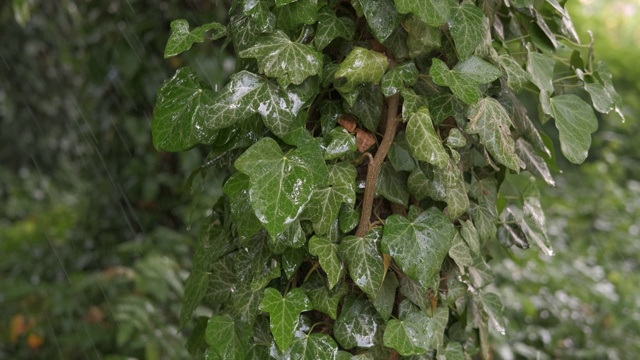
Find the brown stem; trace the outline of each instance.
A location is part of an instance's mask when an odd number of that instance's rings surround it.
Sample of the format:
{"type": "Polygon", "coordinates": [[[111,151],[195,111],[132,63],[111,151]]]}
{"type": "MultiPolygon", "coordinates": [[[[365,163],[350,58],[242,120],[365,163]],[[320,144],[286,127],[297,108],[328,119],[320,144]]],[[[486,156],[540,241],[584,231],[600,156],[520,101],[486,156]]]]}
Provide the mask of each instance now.
{"type": "Polygon", "coordinates": [[[370,221],[375,193],[377,184],[377,179],[382,165],[395,138],[397,128],[400,121],[396,116],[398,109],[400,95],[396,94],[387,99],[387,111],[385,131],[379,147],[373,159],[368,166],[364,196],[362,206],[362,212],[359,225],[355,235],[362,238],[370,229],[370,221]]]}

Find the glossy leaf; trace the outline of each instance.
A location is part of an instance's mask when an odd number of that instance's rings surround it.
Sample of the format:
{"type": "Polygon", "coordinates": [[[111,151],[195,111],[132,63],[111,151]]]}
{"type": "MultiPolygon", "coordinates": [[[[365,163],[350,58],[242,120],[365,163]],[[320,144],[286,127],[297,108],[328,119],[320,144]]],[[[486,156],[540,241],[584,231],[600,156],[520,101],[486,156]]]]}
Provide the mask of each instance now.
{"type": "Polygon", "coordinates": [[[329,288],[331,289],[341,280],[344,275],[344,266],[338,255],[338,245],[335,244],[324,238],[314,236],[309,241],[309,253],[318,256],[319,261],[322,268],[327,274],[327,276],[329,283],[329,288]]]}
{"type": "Polygon", "coordinates": [[[382,43],[392,34],[399,24],[399,19],[397,11],[392,0],[359,0],[369,27],[375,38],[382,43]]]}
{"type": "Polygon", "coordinates": [[[185,67],[177,70],[174,76],[163,84],[158,91],[158,98],[154,110],[154,116],[152,127],[153,143],[157,149],[167,151],[180,151],[188,149],[199,143],[209,143],[215,140],[216,134],[213,130],[206,127],[206,120],[212,113],[212,104],[215,94],[211,89],[203,88],[192,68],[185,67]]]}
{"type": "Polygon", "coordinates": [[[337,359],[338,353],[338,346],[331,336],[326,334],[312,333],[295,340],[289,352],[290,358],[302,360],[333,360],[337,359]]]}
{"type": "Polygon", "coordinates": [[[382,256],[378,250],[378,243],[381,235],[379,231],[372,230],[363,237],[349,236],[342,239],[339,248],[341,257],[346,261],[351,278],[358,287],[372,298],[376,297],[382,284],[384,275],[384,265],[382,256]]]}
{"type": "Polygon", "coordinates": [[[484,98],[471,108],[468,115],[470,121],[466,128],[467,133],[478,134],[481,142],[495,159],[512,170],[518,172],[524,165],[515,152],[515,145],[510,133],[511,120],[503,106],[496,100],[492,98],[484,98]]]}
{"type": "Polygon", "coordinates": [[[396,298],[396,291],[398,287],[399,283],[397,277],[393,271],[388,271],[386,275],[379,293],[373,301],[374,306],[384,321],[388,320],[392,313],[396,298]]]}
{"type": "Polygon", "coordinates": [[[286,351],[293,341],[295,329],[298,325],[300,313],[312,309],[311,303],[302,289],[298,288],[291,290],[283,297],[278,290],[271,288],[267,288],[264,293],[264,297],[260,305],[260,310],[267,312],[270,316],[270,327],[278,348],[282,351],[286,351]]]}
{"type": "Polygon", "coordinates": [[[308,281],[303,284],[303,288],[311,301],[314,309],[327,314],[330,318],[336,320],[338,312],[338,307],[342,298],[349,292],[349,288],[344,281],[340,283],[332,289],[327,289],[326,279],[316,273],[310,277],[308,281]]]}
{"type": "Polygon", "coordinates": [[[381,81],[381,89],[383,94],[387,97],[389,97],[401,91],[406,86],[410,86],[416,83],[418,76],[418,70],[413,62],[407,62],[397,66],[385,73],[381,81]]]}
{"type": "Polygon", "coordinates": [[[292,83],[298,85],[302,83],[307,77],[318,74],[322,69],[322,58],[321,54],[311,47],[307,45],[292,42],[286,34],[280,31],[259,38],[253,46],[239,53],[239,57],[249,57],[256,58],[261,72],[270,77],[274,77],[283,88],[292,83]]]}
{"type": "Polygon", "coordinates": [[[588,154],[588,150],[591,144],[591,134],[597,130],[598,124],[592,108],[580,98],[572,94],[562,95],[551,98],[550,103],[552,116],[553,116],[560,135],[561,150],[564,156],[573,163],[578,164],[583,163],[588,154]]]}
{"type": "Polygon", "coordinates": [[[615,103],[611,96],[606,90],[604,86],[598,83],[585,83],[584,88],[590,95],[594,107],[598,112],[605,113],[609,113],[614,107],[615,103]]]}
{"type": "Polygon", "coordinates": [[[358,85],[365,84],[377,84],[383,76],[389,65],[387,57],[383,54],[370,50],[359,47],[354,47],[341,64],[335,75],[336,80],[344,78],[344,83],[340,84],[337,89],[345,93],[353,91],[358,85]]]}
{"type": "Polygon", "coordinates": [[[408,0],[394,0],[399,13],[405,14],[408,13],[413,13],[426,23],[432,26],[439,26],[444,25],[449,18],[451,9],[448,0],[426,0],[422,1],[408,0]]]}
{"type": "Polygon", "coordinates": [[[403,26],[406,30],[408,34],[407,39],[407,45],[410,57],[415,58],[428,53],[435,49],[440,48],[441,44],[441,39],[442,33],[439,28],[430,26],[415,16],[410,16],[403,22],[403,26]]]}
{"type": "Polygon", "coordinates": [[[190,49],[193,43],[205,41],[205,34],[210,31],[213,31],[209,39],[214,40],[221,38],[226,35],[226,27],[223,25],[216,22],[205,24],[190,31],[188,21],[183,19],[179,19],[171,22],[172,33],[168,40],[165,48],[164,57],[166,58],[177,55],[190,49]]]}
{"type": "Polygon", "coordinates": [[[258,232],[262,227],[262,223],[255,215],[252,209],[249,195],[249,191],[251,186],[249,176],[238,172],[232,175],[226,182],[223,188],[223,192],[229,196],[230,202],[230,209],[234,227],[238,233],[243,238],[249,238],[258,232]]]}
{"type": "Polygon", "coordinates": [[[355,96],[352,102],[346,104],[345,109],[348,112],[356,116],[360,123],[367,129],[373,132],[376,132],[381,118],[381,113],[384,107],[384,97],[377,85],[365,85],[360,87],[354,92],[355,96]]]}
{"type": "Polygon", "coordinates": [[[546,223],[546,218],[539,199],[539,192],[534,182],[532,180],[524,193],[524,208],[524,220],[521,224],[522,228],[526,234],[528,239],[532,240],[547,256],[553,256],[554,252],[548,238],[546,223]]]}
{"type": "Polygon", "coordinates": [[[500,71],[492,65],[474,56],[459,64],[454,69],[450,70],[445,63],[435,57],[430,72],[435,83],[442,86],[448,86],[459,99],[468,104],[475,104],[480,98],[479,84],[487,83],[493,81],[503,75],[500,71]]]}
{"type": "Polygon", "coordinates": [[[524,88],[525,85],[530,81],[530,77],[529,73],[525,71],[522,67],[511,55],[505,54],[500,54],[496,59],[496,60],[507,76],[507,82],[510,88],[517,92],[524,88]]]}
{"type": "Polygon", "coordinates": [[[485,20],[484,14],[478,7],[472,4],[464,3],[459,6],[454,8],[449,24],[449,29],[452,37],[455,43],[456,49],[460,60],[466,59],[473,54],[474,50],[482,41],[486,37],[485,20]]]}
{"type": "Polygon", "coordinates": [[[311,25],[316,23],[318,19],[318,0],[297,0],[273,10],[277,18],[277,24],[279,28],[289,31],[294,31],[299,29],[303,25],[311,25]]]}
{"type": "Polygon", "coordinates": [[[210,318],[206,328],[205,337],[206,341],[210,346],[210,351],[214,353],[219,359],[244,360],[250,333],[248,328],[243,324],[234,319],[228,315],[215,315],[210,318]]]}
{"type": "Polygon", "coordinates": [[[463,239],[459,234],[456,235],[453,242],[448,254],[455,261],[459,268],[461,273],[464,273],[464,268],[469,267],[473,265],[473,259],[470,252],[470,249],[463,239]]]}
{"type": "Polygon", "coordinates": [[[427,350],[441,347],[444,342],[444,332],[448,319],[448,308],[437,308],[433,317],[427,316],[425,312],[413,310],[401,316],[401,320],[390,320],[385,331],[384,338],[384,345],[396,349],[402,356],[417,355],[424,354],[427,350]]]}
{"type": "Polygon", "coordinates": [[[434,128],[428,108],[424,107],[409,116],[407,128],[407,140],[410,148],[416,159],[427,162],[442,168],[448,164],[449,156],[445,150],[441,140],[434,128]]]}
{"type": "Polygon", "coordinates": [[[381,331],[382,321],[378,315],[375,308],[367,299],[364,295],[357,297],[353,295],[348,295],[344,301],[340,315],[336,321],[334,327],[334,335],[339,344],[346,349],[350,349],[355,347],[366,348],[370,348],[374,346],[374,342],[377,332],[381,331]]]}
{"type": "Polygon", "coordinates": [[[251,186],[249,193],[252,207],[256,215],[270,234],[275,236],[282,232],[299,216],[312,194],[313,190],[325,183],[328,175],[327,170],[318,148],[313,142],[298,148],[285,156],[276,141],[270,138],[264,138],[248,149],[235,163],[236,169],[250,176],[251,186]]]}
{"type": "Polygon", "coordinates": [[[485,293],[481,295],[481,301],[484,311],[488,314],[490,323],[495,329],[495,330],[504,335],[505,333],[505,321],[503,315],[503,305],[498,295],[491,293],[485,293]]]}
{"type": "Polygon", "coordinates": [[[437,288],[440,268],[443,261],[452,245],[456,232],[450,220],[439,210],[432,208],[419,215],[415,220],[411,221],[399,215],[392,215],[387,218],[382,239],[382,250],[393,257],[398,264],[409,276],[418,281],[425,287],[437,288]]]}
{"type": "Polygon", "coordinates": [[[407,185],[407,178],[405,174],[395,171],[390,162],[383,163],[381,171],[377,180],[376,194],[384,196],[388,200],[406,207],[409,205],[409,193],[407,185]]]}
{"type": "Polygon", "coordinates": [[[352,19],[345,17],[338,18],[332,10],[328,7],[324,7],[319,11],[318,18],[318,26],[314,42],[315,45],[318,50],[322,50],[336,38],[340,37],[346,40],[350,40],[353,38],[355,31],[355,24],[352,19]]]}
{"type": "Polygon", "coordinates": [[[389,160],[393,167],[397,171],[413,171],[416,167],[417,162],[409,150],[409,145],[406,138],[406,132],[402,131],[397,134],[395,140],[390,149],[388,155],[389,160]]]}

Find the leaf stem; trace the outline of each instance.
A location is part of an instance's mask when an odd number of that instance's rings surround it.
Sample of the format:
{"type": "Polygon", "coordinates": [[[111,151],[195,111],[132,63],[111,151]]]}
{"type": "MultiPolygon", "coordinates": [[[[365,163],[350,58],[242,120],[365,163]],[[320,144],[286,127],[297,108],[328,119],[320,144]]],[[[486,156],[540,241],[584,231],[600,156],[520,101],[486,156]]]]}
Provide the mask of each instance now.
{"type": "Polygon", "coordinates": [[[385,132],[381,143],[372,161],[369,165],[367,173],[365,191],[362,206],[362,212],[359,225],[355,235],[362,238],[370,229],[370,221],[377,183],[377,179],[380,172],[380,168],[386,157],[395,137],[396,131],[400,121],[396,116],[397,114],[399,102],[399,94],[396,94],[387,99],[387,111],[385,132]]]}

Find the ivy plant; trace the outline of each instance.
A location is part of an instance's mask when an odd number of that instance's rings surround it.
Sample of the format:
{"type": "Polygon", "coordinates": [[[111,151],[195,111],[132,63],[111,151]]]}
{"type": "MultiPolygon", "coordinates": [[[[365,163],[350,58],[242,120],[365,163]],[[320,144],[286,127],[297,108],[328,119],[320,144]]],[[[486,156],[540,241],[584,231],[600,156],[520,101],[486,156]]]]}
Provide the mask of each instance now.
{"type": "Polygon", "coordinates": [[[189,68],[182,68],[159,89],[152,130],[154,144],[158,150],[179,151],[203,145],[211,152],[204,166],[225,174],[224,199],[212,205],[212,215],[203,229],[186,288],[180,319],[183,327],[196,317],[189,350],[195,355],[215,359],[437,359],[491,358],[490,328],[504,334],[501,297],[487,289],[493,280],[489,263],[494,246],[527,248],[534,244],[549,256],[552,252],[535,178],[552,185],[557,156],[550,138],[558,137],[562,155],[572,163],[584,162],[598,121],[593,109],[601,113],[619,112],[620,102],[606,67],[594,61],[592,42],[581,43],[561,0],[538,0],[233,0],[227,24],[210,23],[191,28],[185,20],[174,21],[165,56],[174,56],[203,41],[221,41],[236,54],[237,70],[224,88],[213,90],[189,68]],[[547,135],[540,130],[549,120],[557,127],[547,135]]]}

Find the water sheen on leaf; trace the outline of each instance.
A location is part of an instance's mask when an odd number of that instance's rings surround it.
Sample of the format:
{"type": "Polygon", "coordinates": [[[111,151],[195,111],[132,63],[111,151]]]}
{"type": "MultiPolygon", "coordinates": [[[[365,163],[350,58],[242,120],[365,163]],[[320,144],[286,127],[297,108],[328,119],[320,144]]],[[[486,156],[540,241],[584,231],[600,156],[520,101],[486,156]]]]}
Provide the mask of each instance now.
{"type": "Polygon", "coordinates": [[[382,43],[395,31],[399,24],[399,19],[397,11],[392,0],[359,0],[363,10],[364,15],[375,38],[382,43]]]}
{"type": "Polygon", "coordinates": [[[378,250],[378,244],[380,236],[380,232],[376,230],[372,230],[363,237],[349,236],[345,237],[341,242],[339,248],[341,257],[347,262],[350,276],[356,285],[372,298],[376,297],[382,284],[384,275],[384,265],[382,256],[378,250]]]}
{"type": "Polygon", "coordinates": [[[394,0],[399,13],[405,14],[408,13],[412,13],[429,25],[437,27],[445,24],[450,15],[450,2],[447,0],[394,0]]]}
{"type": "Polygon", "coordinates": [[[389,61],[385,55],[377,52],[359,47],[354,47],[341,64],[335,75],[335,79],[346,78],[345,82],[337,87],[339,91],[346,93],[351,92],[359,85],[364,83],[377,84],[383,76],[389,65],[389,61]]]}
{"type": "Polygon", "coordinates": [[[270,316],[270,325],[271,331],[280,350],[285,351],[289,348],[294,339],[294,333],[299,321],[299,316],[301,312],[307,311],[312,309],[311,303],[302,289],[298,288],[292,290],[283,297],[278,290],[271,288],[267,288],[264,293],[264,297],[260,305],[260,310],[267,312],[270,316]]]}
{"type": "Polygon", "coordinates": [[[326,6],[319,11],[318,18],[318,25],[314,42],[315,45],[318,50],[322,50],[336,38],[340,37],[346,40],[350,40],[353,38],[355,31],[355,24],[352,19],[345,17],[337,17],[330,7],[326,6]]]}
{"type": "Polygon", "coordinates": [[[427,162],[442,168],[446,166],[449,160],[449,156],[445,150],[441,140],[434,128],[428,108],[424,107],[409,116],[407,128],[407,140],[410,148],[416,159],[427,162]]]}
{"type": "Polygon", "coordinates": [[[208,31],[212,31],[211,40],[216,40],[226,35],[226,27],[223,25],[215,22],[203,25],[195,28],[190,32],[187,20],[179,19],[171,22],[172,33],[165,48],[164,57],[166,58],[177,55],[190,49],[194,42],[203,42],[205,39],[205,35],[208,31]]]}
{"type": "Polygon", "coordinates": [[[334,335],[339,344],[346,349],[350,349],[355,347],[366,348],[374,347],[376,334],[381,330],[382,320],[377,313],[376,309],[363,293],[358,298],[353,295],[348,295],[344,301],[341,313],[335,323],[334,330],[334,335]]]}
{"type": "Polygon", "coordinates": [[[434,58],[430,73],[435,83],[442,86],[448,86],[454,94],[461,100],[467,104],[471,105],[477,103],[481,94],[478,85],[491,82],[502,76],[502,72],[494,66],[477,57],[473,56],[463,62],[459,63],[451,71],[442,60],[434,58]]]}

